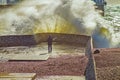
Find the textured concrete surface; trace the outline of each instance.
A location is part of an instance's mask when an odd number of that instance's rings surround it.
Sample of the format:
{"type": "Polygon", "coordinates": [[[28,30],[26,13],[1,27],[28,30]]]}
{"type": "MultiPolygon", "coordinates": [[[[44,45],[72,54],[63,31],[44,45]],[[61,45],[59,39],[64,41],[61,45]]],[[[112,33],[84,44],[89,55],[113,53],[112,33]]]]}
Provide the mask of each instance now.
{"type": "Polygon", "coordinates": [[[65,56],[61,56],[56,58],[50,58],[46,61],[14,61],[4,62],[0,62],[0,73],[16,73],[14,72],[21,73],[36,73],[38,77],[39,76],[46,76],[55,75],[53,76],[57,75],[62,76],[60,75],[73,76],[84,76],[85,70],[88,62],[88,58],[86,56],[80,55],[73,55],[75,56],[67,55],[63,55],[65,56]]]}
{"type": "Polygon", "coordinates": [[[36,42],[33,35],[8,35],[4,36],[0,36],[0,47],[4,47],[15,46],[26,46],[35,45],[36,43],[36,42]]]}
{"type": "Polygon", "coordinates": [[[94,54],[95,62],[96,66],[97,80],[120,80],[120,60],[119,62],[120,58],[120,48],[108,48],[110,49],[107,48],[105,49],[99,49],[100,51],[100,53],[96,54],[94,54]]]}

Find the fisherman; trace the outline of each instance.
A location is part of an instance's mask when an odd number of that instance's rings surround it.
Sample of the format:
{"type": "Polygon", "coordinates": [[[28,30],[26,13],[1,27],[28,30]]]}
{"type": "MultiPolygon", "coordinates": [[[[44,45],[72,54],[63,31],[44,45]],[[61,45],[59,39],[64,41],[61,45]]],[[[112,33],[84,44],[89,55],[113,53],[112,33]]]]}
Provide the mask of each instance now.
{"type": "Polygon", "coordinates": [[[50,34],[48,37],[48,41],[47,39],[48,43],[48,53],[51,53],[52,51],[52,36],[50,34]]]}

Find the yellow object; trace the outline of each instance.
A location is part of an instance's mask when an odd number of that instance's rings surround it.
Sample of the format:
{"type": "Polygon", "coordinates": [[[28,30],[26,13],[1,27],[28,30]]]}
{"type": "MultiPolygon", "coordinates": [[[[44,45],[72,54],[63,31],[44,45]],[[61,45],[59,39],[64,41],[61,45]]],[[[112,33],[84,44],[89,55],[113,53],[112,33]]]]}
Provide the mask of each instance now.
{"type": "Polygon", "coordinates": [[[104,36],[109,36],[109,30],[107,28],[103,27],[100,28],[100,33],[104,36]]]}
{"type": "Polygon", "coordinates": [[[40,23],[36,23],[34,30],[34,33],[69,33],[67,34],[72,33],[70,34],[75,33],[73,34],[78,33],[77,29],[75,28],[77,27],[75,27],[70,23],[62,18],[57,16],[56,18],[55,16],[55,19],[52,18],[45,20],[40,23]]]}

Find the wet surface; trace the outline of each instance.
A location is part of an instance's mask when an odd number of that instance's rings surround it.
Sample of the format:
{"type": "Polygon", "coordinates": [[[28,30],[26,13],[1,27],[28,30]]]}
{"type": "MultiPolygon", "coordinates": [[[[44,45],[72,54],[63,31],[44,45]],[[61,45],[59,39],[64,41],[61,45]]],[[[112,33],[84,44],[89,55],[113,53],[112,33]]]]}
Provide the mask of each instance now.
{"type": "MultiPolygon", "coordinates": [[[[84,74],[88,60],[86,56],[85,55],[85,48],[80,46],[79,44],[71,44],[65,43],[67,44],[59,43],[53,43],[52,48],[53,46],[53,50],[52,53],[49,53],[50,56],[49,57],[46,61],[40,61],[42,60],[34,61],[12,61],[0,62],[0,72],[5,73],[16,73],[14,72],[21,73],[33,73],[33,72],[37,74],[37,76],[36,80],[85,80],[84,74]],[[49,77],[52,76],[54,77],[49,77]],[[59,77],[62,76],[64,77],[59,77]]],[[[42,43],[40,44],[35,46],[27,47],[23,46],[19,47],[10,47],[0,48],[0,55],[2,58],[6,57],[11,58],[9,57],[13,57],[13,55],[19,55],[26,56],[27,59],[29,55],[33,55],[34,58],[36,58],[35,55],[37,56],[41,56],[46,55],[48,54],[48,47],[47,43],[42,43]]],[[[5,60],[4,58],[3,61],[5,60]]]]}
{"type": "Polygon", "coordinates": [[[32,58],[36,57],[37,60],[37,57],[35,56],[41,56],[43,57],[45,55],[50,55],[50,57],[56,57],[62,55],[68,55],[66,54],[72,55],[76,54],[83,55],[85,54],[85,48],[82,47],[78,44],[67,44],[57,43],[53,43],[52,47],[53,49],[52,53],[48,53],[48,47],[47,43],[42,43],[36,46],[24,47],[26,46],[14,47],[1,47],[0,50],[0,56],[1,60],[5,60],[10,59],[14,57],[16,57],[16,58],[21,56],[21,57],[23,56],[29,59],[31,58],[32,61],[32,58]]]}

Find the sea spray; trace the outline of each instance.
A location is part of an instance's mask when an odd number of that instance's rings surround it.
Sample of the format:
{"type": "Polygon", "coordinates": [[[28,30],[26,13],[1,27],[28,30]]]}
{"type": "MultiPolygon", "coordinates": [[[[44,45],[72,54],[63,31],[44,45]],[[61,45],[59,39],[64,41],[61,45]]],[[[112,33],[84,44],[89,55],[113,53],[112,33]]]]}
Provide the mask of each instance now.
{"type": "MultiPolygon", "coordinates": [[[[51,0],[34,0],[28,1],[26,0],[18,5],[17,7],[13,7],[9,9],[8,8],[4,14],[1,14],[0,20],[1,23],[5,23],[5,25],[1,25],[1,26],[5,26],[6,29],[12,29],[8,31],[8,35],[9,33],[14,34],[27,34],[27,28],[29,29],[28,34],[29,34],[40,31],[39,34],[42,30],[42,32],[54,32],[58,31],[59,33],[61,30],[61,33],[64,32],[63,30],[62,32],[61,28],[65,29],[64,26],[68,26],[68,28],[73,28],[71,29],[72,30],[66,29],[70,31],[65,31],[65,32],[69,33],[69,32],[71,33],[74,26],[73,34],[74,32],[75,34],[75,28],[77,33],[90,35],[90,34],[94,29],[96,25],[94,13],[95,15],[96,13],[94,10],[93,3],[92,1],[88,1],[82,0],[79,2],[79,0],[55,0],[57,1],[51,0]],[[62,22],[66,22],[64,25],[58,24],[62,22]],[[60,30],[56,30],[56,27],[57,26],[58,26],[61,25],[61,27],[57,28],[60,30]],[[83,7],[86,6],[88,7],[83,7]],[[91,15],[91,19],[90,17],[91,15]]],[[[0,33],[3,34],[5,33],[0,33]]]]}
{"type": "Polygon", "coordinates": [[[110,5],[106,6],[105,11],[106,12],[105,15],[104,19],[108,21],[105,22],[110,25],[109,26],[107,29],[108,29],[110,33],[111,47],[120,47],[120,4],[116,4],[118,5],[110,5]]]}
{"type": "MultiPolygon", "coordinates": [[[[57,1],[53,0],[26,0],[10,8],[3,10],[0,14],[0,26],[1,30],[0,34],[3,35],[18,34],[16,35],[26,34],[30,34],[47,32],[64,33],[81,34],[93,36],[94,44],[95,47],[111,47],[109,46],[113,43],[112,36],[108,36],[113,34],[111,31],[110,25],[106,23],[107,21],[96,12],[94,8],[94,2],[93,2],[90,0],[55,0],[57,1]]],[[[117,40],[115,46],[118,45],[118,41],[117,40]]]]}

